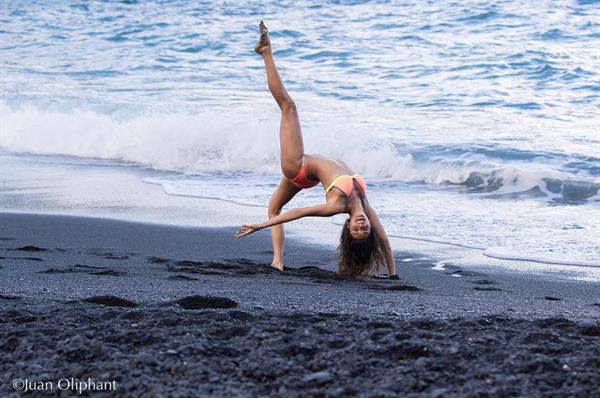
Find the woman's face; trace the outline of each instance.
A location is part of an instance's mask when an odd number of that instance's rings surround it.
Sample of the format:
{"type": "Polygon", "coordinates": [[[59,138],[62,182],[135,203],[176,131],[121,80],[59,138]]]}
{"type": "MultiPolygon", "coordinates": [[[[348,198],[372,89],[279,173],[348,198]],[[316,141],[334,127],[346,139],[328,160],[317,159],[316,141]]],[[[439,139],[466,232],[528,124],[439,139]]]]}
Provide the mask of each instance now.
{"type": "Polygon", "coordinates": [[[348,228],[351,235],[354,239],[361,240],[368,238],[371,228],[370,223],[368,217],[364,214],[359,214],[354,217],[351,217],[348,223],[348,228]]]}

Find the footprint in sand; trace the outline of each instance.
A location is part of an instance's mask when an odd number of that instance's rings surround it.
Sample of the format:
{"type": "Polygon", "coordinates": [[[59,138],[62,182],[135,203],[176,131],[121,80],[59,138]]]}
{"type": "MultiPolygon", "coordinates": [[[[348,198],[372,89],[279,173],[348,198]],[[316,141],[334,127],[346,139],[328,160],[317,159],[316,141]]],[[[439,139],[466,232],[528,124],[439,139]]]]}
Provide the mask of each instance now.
{"type": "Polygon", "coordinates": [[[547,296],[543,297],[545,300],[550,301],[560,301],[563,299],[556,297],[550,296],[547,296]]]}
{"type": "Polygon", "coordinates": [[[0,294],[0,299],[5,300],[20,300],[21,298],[22,297],[16,296],[9,296],[0,294]]]}
{"type": "Polygon", "coordinates": [[[35,261],[39,261],[37,262],[45,261],[41,258],[35,257],[0,257],[0,260],[6,259],[17,260],[22,260],[35,261]]]}
{"type": "Polygon", "coordinates": [[[503,289],[495,287],[489,287],[477,286],[472,288],[475,290],[482,291],[503,291],[503,289]]]}
{"type": "Polygon", "coordinates": [[[172,275],[174,276],[170,276],[166,279],[173,280],[183,281],[187,281],[200,280],[197,278],[195,278],[183,275],[172,275]]]}
{"type": "Polygon", "coordinates": [[[126,254],[116,254],[110,251],[101,250],[93,249],[95,250],[90,250],[87,252],[91,255],[111,260],[124,260],[129,259],[130,256],[126,254]]]}
{"type": "Polygon", "coordinates": [[[484,279],[481,279],[479,280],[472,281],[470,282],[476,284],[481,285],[491,285],[496,284],[496,282],[489,280],[484,279]]]}
{"type": "Polygon", "coordinates": [[[18,248],[12,250],[18,251],[37,252],[49,251],[49,249],[39,247],[31,245],[29,245],[18,248]]]}
{"type": "Polygon", "coordinates": [[[166,263],[170,261],[169,259],[153,256],[151,257],[149,257],[148,260],[149,263],[166,263]]]}
{"type": "Polygon", "coordinates": [[[73,273],[86,273],[91,275],[106,276],[128,276],[127,272],[114,270],[110,268],[104,267],[90,266],[77,264],[73,266],[65,268],[49,268],[43,271],[39,271],[39,273],[50,274],[73,273]]]}

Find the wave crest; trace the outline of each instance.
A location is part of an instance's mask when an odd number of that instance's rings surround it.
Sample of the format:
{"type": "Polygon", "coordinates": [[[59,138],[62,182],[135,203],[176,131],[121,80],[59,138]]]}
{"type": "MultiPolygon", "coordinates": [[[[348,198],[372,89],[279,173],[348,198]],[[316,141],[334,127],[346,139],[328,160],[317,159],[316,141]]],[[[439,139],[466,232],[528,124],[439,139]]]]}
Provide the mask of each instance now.
{"type": "MultiPolygon", "coordinates": [[[[180,113],[142,114],[125,118],[100,113],[89,110],[49,111],[30,106],[13,109],[0,103],[0,116],[4,122],[0,135],[0,147],[10,151],[49,155],[63,155],[88,158],[117,160],[162,170],[190,173],[233,173],[248,172],[270,174],[279,174],[279,144],[277,116],[264,120],[248,113],[238,112],[234,115],[216,112],[193,114],[180,113]]],[[[446,147],[442,146],[410,148],[401,145],[392,138],[381,138],[368,133],[360,134],[348,134],[356,126],[345,126],[335,123],[336,128],[310,127],[304,131],[307,152],[317,152],[348,162],[354,170],[377,182],[421,183],[463,187],[476,194],[513,195],[524,193],[536,196],[546,196],[557,201],[580,201],[597,199],[600,183],[596,178],[583,176],[589,172],[589,161],[580,160],[574,171],[572,158],[559,159],[566,171],[557,170],[549,164],[557,161],[556,154],[547,154],[548,162],[539,161],[545,154],[535,152],[525,153],[517,150],[474,147],[446,147]],[[515,151],[519,152],[515,160],[515,151]]]]}

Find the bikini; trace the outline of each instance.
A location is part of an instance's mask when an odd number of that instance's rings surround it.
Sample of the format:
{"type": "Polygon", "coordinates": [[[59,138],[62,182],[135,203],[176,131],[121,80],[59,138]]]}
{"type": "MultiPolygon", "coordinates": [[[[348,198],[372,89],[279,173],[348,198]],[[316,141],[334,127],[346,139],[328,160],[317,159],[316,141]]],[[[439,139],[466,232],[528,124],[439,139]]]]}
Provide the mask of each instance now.
{"type": "Polygon", "coordinates": [[[329,192],[333,187],[337,188],[345,194],[348,200],[352,195],[354,190],[354,182],[355,180],[363,194],[366,194],[366,183],[363,177],[357,174],[352,175],[341,175],[335,178],[330,185],[326,188],[325,193],[329,192]]]}
{"type": "Polygon", "coordinates": [[[316,181],[311,179],[306,176],[304,163],[302,163],[301,167],[296,177],[295,178],[290,180],[296,187],[303,189],[305,189],[313,187],[318,184],[319,184],[320,181],[316,180],[316,181]]]}
{"type": "MultiPolygon", "coordinates": [[[[335,178],[325,190],[325,193],[329,192],[334,186],[346,195],[347,202],[352,195],[354,188],[354,181],[356,181],[363,194],[366,194],[366,184],[364,178],[357,174],[352,175],[341,175],[335,178]]],[[[310,179],[306,174],[304,165],[303,163],[296,177],[290,181],[299,188],[306,189],[316,186],[321,181],[310,179]]]]}

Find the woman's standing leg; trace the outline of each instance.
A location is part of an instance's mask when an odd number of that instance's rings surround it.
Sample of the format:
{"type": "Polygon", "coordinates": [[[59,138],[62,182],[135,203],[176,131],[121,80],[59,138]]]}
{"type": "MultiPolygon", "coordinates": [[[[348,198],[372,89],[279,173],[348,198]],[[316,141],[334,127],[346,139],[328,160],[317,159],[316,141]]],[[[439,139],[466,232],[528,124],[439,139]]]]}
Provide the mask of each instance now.
{"type": "Polygon", "coordinates": [[[267,29],[262,21],[259,25],[261,34],[261,37],[255,49],[262,57],[264,62],[267,76],[268,87],[272,95],[281,109],[280,138],[281,167],[284,176],[290,179],[295,178],[301,167],[304,155],[302,134],[298,115],[295,103],[285,88],[275,65],[273,57],[267,29]]]}
{"type": "MultiPolygon", "coordinates": [[[[281,181],[278,187],[271,197],[268,206],[268,215],[269,219],[274,217],[280,213],[284,205],[290,201],[301,189],[297,187],[286,177],[282,177],[281,181]]],[[[283,224],[281,224],[270,227],[273,250],[273,258],[271,266],[283,271],[283,253],[284,237],[285,237],[283,224]]]]}

